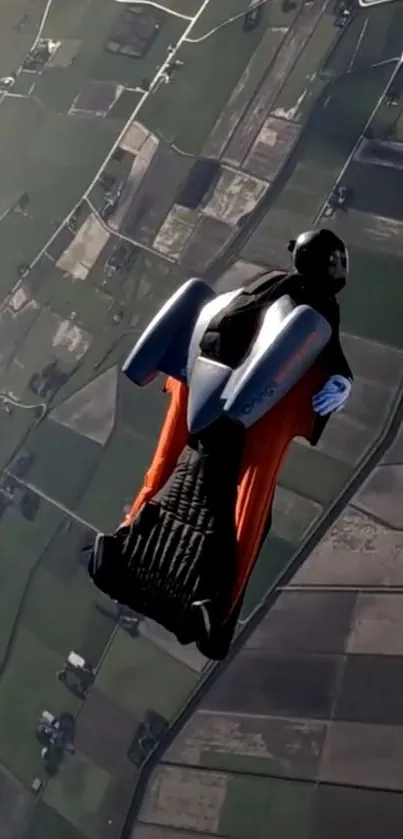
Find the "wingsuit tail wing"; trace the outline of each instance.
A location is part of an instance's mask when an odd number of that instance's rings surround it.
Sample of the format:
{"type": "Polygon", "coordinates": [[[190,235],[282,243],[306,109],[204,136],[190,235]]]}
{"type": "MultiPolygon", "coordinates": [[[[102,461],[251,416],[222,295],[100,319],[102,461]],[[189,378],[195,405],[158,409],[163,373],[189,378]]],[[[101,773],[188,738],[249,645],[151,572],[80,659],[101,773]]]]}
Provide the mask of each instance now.
{"type": "Polygon", "coordinates": [[[121,526],[130,525],[142,507],[158,493],[166,483],[172,474],[180,455],[186,444],[188,433],[186,421],[187,412],[188,390],[187,386],[172,378],[168,378],[165,385],[165,391],[169,396],[170,402],[152,462],[145,476],[143,484],[121,526]]]}

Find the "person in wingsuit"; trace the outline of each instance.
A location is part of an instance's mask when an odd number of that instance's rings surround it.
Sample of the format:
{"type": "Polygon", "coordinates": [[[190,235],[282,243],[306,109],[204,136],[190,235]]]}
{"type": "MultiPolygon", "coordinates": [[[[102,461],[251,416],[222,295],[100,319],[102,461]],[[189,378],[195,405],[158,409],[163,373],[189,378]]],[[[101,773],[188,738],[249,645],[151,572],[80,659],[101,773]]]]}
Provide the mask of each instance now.
{"type": "Polygon", "coordinates": [[[354,378],[340,343],[340,312],[337,297],[346,284],[349,267],[347,247],[332,231],[322,229],[303,233],[289,243],[293,264],[292,272],[262,272],[210,322],[200,344],[203,355],[236,369],[248,351],[267,307],[286,294],[297,304],[308,304],[329,322],[332,336],[312,366],[278,403],[249,429],[223,416],[198,434],[189,434],[186,421],[188,386],[170,378],[165,385],[171,399],[152,464],[125,520],[115,533],[97,536],[90,555],[89,573],[95,584],[111,598],[156,621],[175,634],[181,643],[196,643],[203,655],[220,660],[228,654],[247,584],[271,524],[271,512],[278,473],[291,441],[299,435],[316,446],[332,413],[342,410],[349,397],[354,378]]]}

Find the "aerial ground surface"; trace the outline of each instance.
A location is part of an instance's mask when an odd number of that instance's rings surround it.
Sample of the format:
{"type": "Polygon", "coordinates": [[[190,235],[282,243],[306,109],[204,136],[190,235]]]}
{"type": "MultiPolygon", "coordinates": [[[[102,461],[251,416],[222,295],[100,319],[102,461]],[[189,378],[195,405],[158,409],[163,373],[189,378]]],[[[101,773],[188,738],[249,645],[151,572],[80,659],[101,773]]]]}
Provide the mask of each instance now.
{"type": "Polygon", "coordinates": [[[87,582],[79,551],[96,530],[116,527],[141,480],[155,443],[165,403],[159,387],[139,393],[119,376],[119,365],[150,316],[189,273],[201,273],[224,287],[246,280],[263,266],[283,266],[286,239],[320,219],[336,183],[350,188],[349,207],[326,218],[351,245],[352,278],[343,300],[344,344],[357,378],[349,410],[333,419],[318,452],[296,442],[284,467],[276,500],[273,530],[252,580],[242,620],[244,624],[381,438],[399,398],[403,366],[402,103],[403,2],[354,11],[346,28],[335,27],[337,9],[323,0],[303,5],[272,0],[264,4],[258,27],[244,33],[245,0],[173,0],[129,6],[106,0],[16,0],[0,8],[0,239],[2,262],[0,281],[0,547],[0,839],[114,839],[120,835],[156,839],[224,836],[251,839],[267,835],[300,839],[347,836],[400,837],[402,820],[401,668],[402,521],[394,499],[401,491],[402,437],[337,521],[239,654],[202,700],[201,706],[143,785],[138,730],[150,710],[169,722],[177,716],[200,681],[205,662],[146,622],[134,639],[118,625],[115,610],[87,582]],[[76,716],[75,751],[65,755],[55,776],[46,775],[34,729],[42,711],[76,716]],[[94,664],[97,679],[84,702],[55,678],[72,649],[94,664]],[[221,167],[194,166],[200,158],[220,159],[221,167]],[[194,195],[209,176],[210,190],[196,200],[194,195]],[[136,785],[139,793],[127,820],[136,785]]]}

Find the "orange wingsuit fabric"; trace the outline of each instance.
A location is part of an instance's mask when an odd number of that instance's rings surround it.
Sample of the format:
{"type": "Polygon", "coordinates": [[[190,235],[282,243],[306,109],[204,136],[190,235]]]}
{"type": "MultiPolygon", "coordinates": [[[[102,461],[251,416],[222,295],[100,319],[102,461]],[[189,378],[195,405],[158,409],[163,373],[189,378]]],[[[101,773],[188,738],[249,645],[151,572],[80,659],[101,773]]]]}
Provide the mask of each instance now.
{"type": "MultiPolygon", "coordinates": [[[[318,362],[274,408],[247,431],[239,482],[237,502],[235,515],[238,541],[236,587],[232,594],[232,608],[234,608],[244,591],[261,546],[267,519],[273,500],[278,473],[290,443],[297,436],[309,439],[313,429],[314,415],[312,408],[312,397],[324,383],[325,373],[318,362]]],[[[130,524],[144,504],[152,499],[155,494],[160,491],[174,470],[177,460],[187,441],[188,434],[186,420],[188,387],[170,378],[165,385],[171,399],[153,460],[145,477],[143,485],[123,523],[130,524]]]]}

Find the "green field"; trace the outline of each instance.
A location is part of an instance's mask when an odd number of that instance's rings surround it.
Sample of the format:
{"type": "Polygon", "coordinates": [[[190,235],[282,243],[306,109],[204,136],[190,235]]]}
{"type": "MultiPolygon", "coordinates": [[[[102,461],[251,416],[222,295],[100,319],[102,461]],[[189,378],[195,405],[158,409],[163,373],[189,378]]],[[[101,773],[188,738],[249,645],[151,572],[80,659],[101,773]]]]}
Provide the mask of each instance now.
{"type": "Polygon", "coordinates": [[[63,711],[75,712],[78,702],[71,694],[67,694],[61,683],[56,680],[56,673],[64,661],[24,629],[20,629],[15,639],[9,663],[2,679],[0,690],[0,705],[1,759],[12,772],[29,787],[36,776],[44,777],[39,745],[35,737],[35,724],[41,712],[46,708],[57,714],[63,711]]]}
{"type": "Polygon", "coordinates": [[[298,120],[305,117],[307,113],[307,108],[312,99],[312,93],[317,91],[317,84],[322,81],[318,78],[317,67],[322,65],[339,38],[340,32],[334,25],[334,17],[330,12],[323,15],[302,54],[297,61],[280,94],[274,105],[275,113],[286,118],[298,120]]]}
{"type": "Polygon", "coordinates": [[[30,199],[24,214],[12,212],[0,223],[0,240],[3,257],[3,266],[0,289],[3,296],[13,287],[18,279],[18,267],[22,264],[29,264],[79,198],[105,157],[121,126],[118,121],[79,120],[45,109],[34,99],[10,98],[3,99],[0,105],[0,156],[9,163],[4,171],[0,188],[0,212],[4,213],[26,193],[30,199]],[[27,154],[27,136],[31,138],[27,154]]]}
{"type": "Polygon", "coordinates": [[[91,283],[83,283],[75,281],[71,276],[64,274],[56,266],[52,265],[48,274],[41,285],[36,298],[42,307],[49,307],[64,319],[70,317],[72,312],[76,312],[76,320],[89,332],[96,335],[103,325],[106,330],[111,326],[112,312],[115,301],[113,296],[103,289],[92,287],[91,283]]]}
{"type": "Polygon", "coordinates": [[[89,831],[93,832],[97,827],[97,816],[102,807],[103,800],[108,791],[109,775],[101,768],[89,761],[83,756],[71,758],[66,760],[57,778],[51,780],[46,790],[44,797],[45,803],[76,827],[84,831],[87,836],[89,831]]]}
{"type": "Polygon", "coordinates": [[[352,253],[353,263],[352,282],[343,302],[343,322],[347,330],[370,337],[374,340],[403,347],[403,342],[401,326],[403,313],[403,305],[401,299],[401,261],[395,257],[357,249],[353,249],[352,253]],[[362,296],[364,288],[366,305],[362,304],[362,296]],[[361,282],[361,286],[356,282],[359,278],[361,282]]]}
{"type": "MultiPolygon", "coordinates": [[[[276,265],[281,264],[281,252],[273,240],[285,241],[298,230],[310,226],[321,208],[324,198],[330,191],[345,161],[373,111],[394,69],[394,63],[387,63],[396,56],[396,44],[392,38],[403,10],[398,6],[394,9],[374,9],[375,15],[370,17],[365,32],[368,39],[383,24],[382,37],[378,38],[379,62],[374,64],[369,53],[365,51],[358,73],[345,74],[361,53],[362,44],[360,38],[365,20],[365,14],[361,11],[340,37],[328,18],[324,16],[279,97],[277,108],[284,111],[297,106],[296,115],[307,121],[303,136],[286,170],[278,196],[275,194],[270,210],[244,249],[244,258],[276,265]],[[311,92],[308,85],[318,59],[319,52],[325,63],[325,76],[317,72],[311,92]],[[269,236],[272,229],[277,231],[276,237],[269,236]],[[333,41],[333,48],[326,59],[333,41]]],[[[367,178],[367,192],[374,194],[367,178]]]]}
{"type": "Polygon", "coordinates": [[[6,37],[1,37],[0,66],[0,76],[6,76],[17,71],[36,37],[39,25],[46,6],[46,0],[39,0],[35,3],[27,4],[26,0],[15,0],[12,4],[2,4],[0,8],[0,32],[6,33],[6,37]]]}
{"type": "Polygon", "coordinates": [[[258,44],[250,61],[240,78],[229,99],[223,106],[203,149],[203,155],[214,157],[220,155],[225,147],[232,130],[239,120],[248,104],[254,95],[278,49],[284,37],[284,31],[278,28],[273,30],[269,26],[258,44]]]}
{"type": "Polygon", "coordinates": [[[35,410],[20,408],[15,408],[11,414],[6,413],[3,406],[0,412],[0,467],[4,468],[18,447],[22,445],[29,432],[35,425],[35,410]]]}
{"type": "MultiPolygon", "coordinates": [[[[63,69],[50,69],[41,80],[48,86],[49,93],[54,90],[56,94],[60,75],[62,84],[67,84],[68,79],[74,96],[82,82],[88,80],[108,80],[132,88],[141,83],[142,79],[153,76],[156,68],[165,57],[168,46],[178,40],[186,25],[186,21],[172,15],[161,13],[161,27],[158,35],[144,57],[135,60],[108,52],[104,48],[112,27],[120,15],[123,7],[105,0],[92,0],[88,3],[77,0],[67,8],[63,0],[53,0],[51,10],[47,20],[44,36],[56,39],[68,39],[78,42],[79,48],[70,67],[63,69]]],[[[42,99],[42,88],[38,87],[38,94],[42,99]]]]}
{"type": "Polygon", "coordinates": [[[172,718],[195,685],[196,677],[193,671],[163,653],[147,641],[140,638],[134,642],[124,633],[118,632],[114,639],[101,668],[97,681],[97,687],[103,692],[141,718],[147,709],[153,709],[167,719],[172,718]],[[160,689],[164,684],[164,691],[160,689]]]}
{"type": "Polygon", "coordinates": [[[253,836],[259,836],[260,825],[265,825],[269,835],[278,836],[284,835],[293,839],[308,839],[310,834],[314,788],[310,785],[286,782],[265,778],[256,778],[252,776],[229,776],[225,802],[220,815],[220,832],[225,835],[239,839],[245,835],[245,829],[253,836]]]}
{"type": "MultiPolygon", "coordinates": [[[[183,62],[183,67],[179,68],[173,84],[167,87],[162,86],[154,96],[148,100],[142,111],[142,118],[147,126],[186,153],[197,154],[202,148],[242,74],[264,36],[265,28],[270,27],[270,16],[265,5],[263,12],[263,23],[247,35],[242,30],[242,19],[238,19],[219,29],[206,39],[195,43],[184,43],[177,57],[183,62]],[[189,120],[190,109],[193,119],[189,120]]],[[[273,45],[278,45],[278,34],[273,34],[273,45]]],[[[213,5],[211,15],[215,14],[217,6],[213,5]]]]}
{"type": "MultiPolygon", "coordinates": [[[[345,179],[354,194],[352,206],[355,210],[366,213],[370,213],[399,220],[403,219],[402,205],[398,197],[402,194],[403,184],[403,170],[368,164],[353,163],[348,168],[345,179]],[[368,181],[372,186],[368,189],[368,181]]],[[[372,246],[369,241],[368,246],[372,246]]]]}
{"type": "Polygon", "coordinates": [[[1,587],[3,602],[0,615],[0,662],[5,661],[21,605],[25,601],[28,594],[30,582],[44,550],[61,523],[62,517],[59,511],[44,502],[40,508],[34,523],[26,521],[15,506],[8,506],[0,522],[0,528],[2,548],[1,577],[1,587]]]}
{"type": "Polygon", "coordinates": [[[81,516],[103,530],[114,530],[123,518],[124,505],[131,503],[142,482],[143,477],[149,465],[153,452],[154,445],[152,439],[145,437],[126,427],[122,427],[114,432],[101,458],[96,472],[78,508],[81,516]],[[110,492],[113,486],[115,491],[110,492]]]}

